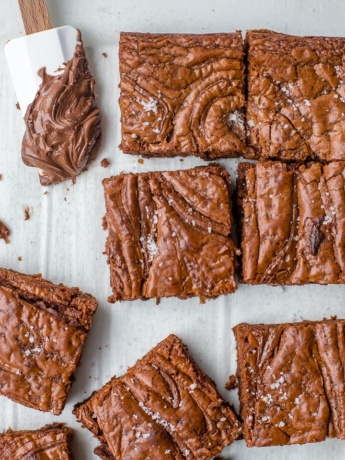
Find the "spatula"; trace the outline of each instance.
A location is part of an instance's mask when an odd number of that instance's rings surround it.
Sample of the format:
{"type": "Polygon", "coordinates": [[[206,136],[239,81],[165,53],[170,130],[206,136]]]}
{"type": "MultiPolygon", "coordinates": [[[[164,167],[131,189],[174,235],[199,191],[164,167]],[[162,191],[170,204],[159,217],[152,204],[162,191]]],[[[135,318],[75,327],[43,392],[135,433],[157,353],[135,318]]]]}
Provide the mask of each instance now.
{"type": "Polygon", "coordinates": [[[48,74],[53,75],[57,75],[61,70],[63,64],[72,59],[76,46],[78,38],[78,31],[74,27],[68,26],[56,28],[52,28],[45,0],[18,0],[25,29],[27,35],[16,39],[10,40],[7,44],[5,50],[11,74],[23,117],[29,104],[33,101],[41,83],[41,79],[38,75],[39,69],[45,67],[48,74]]]}

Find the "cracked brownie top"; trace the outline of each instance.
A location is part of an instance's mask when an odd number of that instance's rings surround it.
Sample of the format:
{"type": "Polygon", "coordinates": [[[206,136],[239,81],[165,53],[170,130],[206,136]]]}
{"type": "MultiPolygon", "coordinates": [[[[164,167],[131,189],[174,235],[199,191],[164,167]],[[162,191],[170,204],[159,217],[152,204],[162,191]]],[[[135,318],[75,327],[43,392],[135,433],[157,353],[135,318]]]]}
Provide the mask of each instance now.
{"type": "Polygon", "coordinates": [[[63,410],[71,384],[73,375],[78,364],[91,323],[93,315],[97,308],[97,300],[90,295],[83,293],[77,288],[69,288],[62,285],[55,285],[45,280],[39,275],[27,275],[0,268],[0,394],[29,407],[59,415],[63,410]]]}
{"type": "Polygon", "coordinates": [[[317,163],[309,163],[305,165],[293,166],[278,162],[261,162],[256,165],[248,163],[239,164],[237,197],[240,215],[242,263],[242,281],[252,284],[299,284],[312,283],[325,284],[345,282],[345,252],[343,243],[345,235],[345,162],[334,162],[324,165],[317,163]]]}
{"type": "Polygon", "coordinates": [[[16,431],[8,430],[6,433],[0,434],[0,452],[1,460],[15,460],[19,459],[36,460],[42,459],[47,460],[72,460],[71,445],[73,433],[72,429],[60,424],[56,423],[34,431],[16,431]]]}
{"type": "Polygon", "coordinates": [[[74,412],[80,422],[98,438],[102,444],[95,452],[103,459],[115,459],[130,458],[134,460],[143,460],[150,458],[157,460],[208,460],[222,451],[224,447],[230,444],[240,435],[241,427],[229,405],[221,397],[217,391],[214,383],[200,370],[189,356],[187,349],[176,336],[170,335],[153,349],[121,378],[115,378],[81,404],[76,405],[74,412]]]}
{"type": "Polygon", "coordinates": [[[345,441],[345,320],[324,320],[317,322],[306,322],[292,324],[260,325],[240,324],[234,328],[237,347],[237,374],[239,381],[239,392],[241,407],[241,416],[244,423],[244,437],[248,447],[255,447],[306,443],[323,441],[327,437],[336,437],[345,441]]]}
{"type": "Polygon", "coordinates": [[[190,34],[155,34],[121,33],[119,54],[121,79],[120,86],[121,90],[120,103],[122,122],[122,142],[120,147],[125,153],[140,154],[149,157],[159,156],[194,155],[209,159],[224,157],[236,157],[245,153],[244,108],[244,78],[243,45],[241,32],[225,34],[196,35],[190,34]]]}
{"type": "Polygon", "coordinates": [[[248,31],[246,38],[248,54],[248,92],[247,119],[248,141],[252,151],[252,157],[264,159],[278,159],[286,161],[304,161],[309,158],[322,161],[345,160],[344,146],[345,138],[345,38],[313,37],[299,37],[286,35],[266,30],[248,31]]]}
{"type": "Polygon", "coordinates": [[[217,165],[211,165],[187,170],[133,174],[124,174],[104,180],[106,208],[105,225],[108,230],[106,250],[110,266],[113,294],[108,301],[156,298],[175,296],[186,298],[197,295],[203,298],[213,298],[219,295],[234,292],[236,288],[234,277],[234,260],[236,248],[230,237],[231,224],[229,188],[229,176],[225,169],[217,165]]]}

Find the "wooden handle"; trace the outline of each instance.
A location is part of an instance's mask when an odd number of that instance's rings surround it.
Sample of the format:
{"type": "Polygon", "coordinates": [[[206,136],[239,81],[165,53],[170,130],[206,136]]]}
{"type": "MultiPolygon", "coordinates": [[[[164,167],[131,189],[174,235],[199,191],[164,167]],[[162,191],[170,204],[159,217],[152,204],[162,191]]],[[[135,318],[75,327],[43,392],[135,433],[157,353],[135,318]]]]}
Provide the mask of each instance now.
{"type": "Polygon", "coordinates": [[[46,4],[46,0],[18,0],[25,29],[27,35],[47,30],[52,28],[46,4]]]}

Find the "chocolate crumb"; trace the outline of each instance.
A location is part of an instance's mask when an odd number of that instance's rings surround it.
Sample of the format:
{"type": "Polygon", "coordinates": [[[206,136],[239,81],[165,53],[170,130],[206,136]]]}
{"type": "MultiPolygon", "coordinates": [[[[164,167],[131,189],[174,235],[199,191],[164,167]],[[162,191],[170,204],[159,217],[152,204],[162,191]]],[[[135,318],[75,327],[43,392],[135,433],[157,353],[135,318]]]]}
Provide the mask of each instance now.
{"type": "Polygon", "coordinates": [[[30,211],[29,207],[26,207],[24,210],[24,220],[26,221],[30,219],[30,211]]]}
{"type": "Polygon", "coordinates": [[[106,52],[103,52],[102,55],[104,58],[107,58],[108,56],[106,52]]]}
{"type": "Polygon", "coordinates": [[[10,231],[6,225],[1,221],[0,222],[0,239],[3,239],[8,245],[9,241],[8,236],[10,235],[10,231]]]}
{"type": "Polygon", "coordinates": [[[19,102],[16,103],[16,107],[18,110],[22,110],[21,109],[19,102]]]}
{"type": "Polygon", "coordinates": [[[182,158],[180,158],[180,162],[183,162],[185,160],[182,158]]]}
{"type": "Polygon", "coordinates": [[[22,261],[22,257],[20,256],[18,256],[18,261],[22,261]]]}
{"type": "Polygon", "coordinates": [[[238,387],[238,384],[237,379],[235,375],[230,375],[228,381],[225,385],[225,389],[229,391],[234,389],[238,387]]]}
{"type": "Polygon", "coordinates": [[[102,162],[100,163],[102,167],[106,168],[110,165],[110,161],[106,158],[104,158],[100,161],[102,162]]]}
{"type": "Polygon", "coordinates": [[[48,191],[46,191],[45,190],[44,195],[48,195],[48,191]]]}
{"type": "Polygon", "coordinates": [[[68,198],[64,197],[64,201],[67,201],[67,199],[68,198]]]}
{"type": "Polygon", "coordinates": [[[331,318],[331,320],[337,320],[337,315],[332,315],[331,318]]]}
{"type": "Polygon", "coordinates": [[[2,180],[3,176],[4,175],[0,174],[0,182],[2,180]]]}
{"type": "Polygon", "coordinates": [[[144,164],[144,159],[140,158],[137,160],[139,164],[144,164]]]}

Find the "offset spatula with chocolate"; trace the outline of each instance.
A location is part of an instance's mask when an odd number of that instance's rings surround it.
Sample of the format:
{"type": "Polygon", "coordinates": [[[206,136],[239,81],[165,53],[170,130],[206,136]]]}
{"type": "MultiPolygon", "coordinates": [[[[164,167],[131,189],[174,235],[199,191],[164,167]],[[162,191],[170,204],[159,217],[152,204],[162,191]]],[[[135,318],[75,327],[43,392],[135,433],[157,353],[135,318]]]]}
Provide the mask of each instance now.
{"type": "Polygon", "coordinates": [[[27,35],[10,41],[6,46],[6,55],[22,113],[26,124],[26,130],[22,145],[22,159],[26,165],[38,168],[41,185],[50,185],[74,178],[86,169],[89,163],[95,158],[101,142],[101,121],[100,112],[95,101],[94,90],[95,82],[89,70],[81,38],[81,32],[70,25],[52,29],[45,0],[18,0],[27,35]]]}

